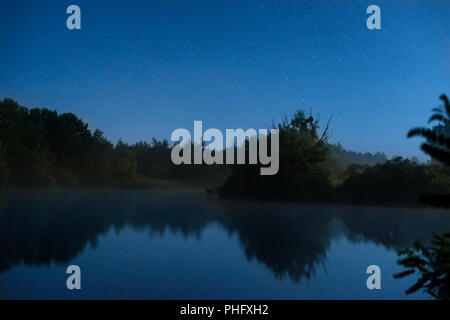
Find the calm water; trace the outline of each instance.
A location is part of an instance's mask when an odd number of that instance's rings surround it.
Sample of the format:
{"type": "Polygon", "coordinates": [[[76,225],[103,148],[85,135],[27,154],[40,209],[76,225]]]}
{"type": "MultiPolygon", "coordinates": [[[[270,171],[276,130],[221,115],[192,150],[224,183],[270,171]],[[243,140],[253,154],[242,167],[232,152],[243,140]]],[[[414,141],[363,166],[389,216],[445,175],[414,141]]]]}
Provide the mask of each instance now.
{"type": "Polygon", "coordinates": [[[414,283],[415,277],[397,280],[391,276],[402,269],[397,264],[396,250],[411,244],[416,240],[425,241],[430,238],[430,232],[450,231],[450,212],[436,209],[397,209],[332,206],[317,206],[223,201],[199,191],[27,191],[15,192],[0,199],[0,298],[59,298],[212,299],[429,299],[426,293],[420,292],[407,297],[403,292],[414,283]],[[72,264],[80,265],[82,273],[82,291],[69,291],[66,287],[66,267],[72,264]],[[369,291],[366,286],[366,267],[372,264],[380,265],[382,290],[369,291]]]}

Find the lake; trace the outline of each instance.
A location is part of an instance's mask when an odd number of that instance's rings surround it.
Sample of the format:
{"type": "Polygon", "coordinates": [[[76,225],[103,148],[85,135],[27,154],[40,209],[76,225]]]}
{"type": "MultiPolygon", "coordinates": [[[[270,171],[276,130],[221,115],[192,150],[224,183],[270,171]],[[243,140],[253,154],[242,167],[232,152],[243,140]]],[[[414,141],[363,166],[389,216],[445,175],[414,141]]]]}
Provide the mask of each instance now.
{"type": "Polygon", "coordinates": [[[424,291],[407,296],[404,291],[416,282],[415,275],[397,281],[392,275],[403,270],[397,263],[397,250],[412,244],[416,240],[425,242],[430,239],[432,232],[450,231],[450,211],[430,208],[380,208],[223,200],[199,190],[28,190],[4,192],[0,198],[0,299],[257,299],[431,299],[424,291]],[[368,290],[366,284],[366,268],[373,263],[381,268],[381,290],[368,290]],[[66,286],[66,267],[74,264],[81,268],[81,290],[68,290],[66,286]]]}

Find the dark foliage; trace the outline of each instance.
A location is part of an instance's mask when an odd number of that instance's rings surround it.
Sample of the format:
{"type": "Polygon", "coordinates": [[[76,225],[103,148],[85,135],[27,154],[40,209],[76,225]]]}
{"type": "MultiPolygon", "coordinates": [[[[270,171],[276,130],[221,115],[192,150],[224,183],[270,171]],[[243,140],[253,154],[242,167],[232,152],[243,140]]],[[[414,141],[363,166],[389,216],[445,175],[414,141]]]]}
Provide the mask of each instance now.
{"type": "MultiPolygon", "coordinates": [[[[421,127],[414,128],[408,132],[408,137],[420,136],[426,138],[426,142],[422,143],[421,148],[424,152],[431,156],[434,162],[444,164],[448,166],[450,165],[450,137],[449,133],[450,125],[450,104],[447,96],[444,93],[440,98],[443,102],[443,106],[432,109],[433,113],[429,119],[429,123],[438,122],[438,125],[431,128],[433,129],[421,127]]],[[[431,196],[423,196],[423,202],[436,206],[440,206],[449,207],[450,203],[450,194],[445,195],[431,196]]]]}
{"type": "Polygon", "coordinates": [[[414,128],[408,132],[408,137],[421,136],[427,139],[427,141],[421,145],[421,149],[435,159],[447,165],[450,165],[450,137],[442,130],[435,130],[441,128],[448,128],[450,123],[450,104],[447,95],[441,95],[440,99],[443,101],[444,105],[433,109],[433,113],[429,120],[430,123],[436,121],[440,124],[432,129],[422,127],[414,128]]]}
{"type": "Polygon", "coordinates": [[[423,164],[399,157],[388,161],[383,153],[369,154],[360,154],[345,150],[339,145],[334,146],[327,143],[327,137],[328,125],[320,135],[318,121],[311,116],[307,117],[303,111],[298,111],[290,121],[286,120],[278,125],[280,136],[280,166],[278,174],[271,176],[260,176],[259,165],[235,165],[231,175],[220,192],[226,196],[259,198],[264,200],[277,199],[285,199],[301,201],[327,202],[380,205],[415,205],[430,204],[430,199],[441,198],[450,191],[450,168],[438,163],[423,164]]]}
{"type": "Polygon", "coordinates": [[[396,278],[401,278],[415,273],[419,273],[419,279],[413,286],[406,291],[407,295],[422,289],[423,289],[433,297],[439,299],[450,299],[450,233],[445,233],[441,235],[434,235],[430,246],[426,246],[418,242],[415,243],[413,247],[399,251],[399,256],[406,256],[398,261],[399,264],[406,268],[406,270],[393,276],[396,278]]]}
{"type": "MultiPolygon", "coordinates": [[[[300,109],[290,121],[286,119],[277,126],[279,133],[279,172],[275,175],[260,175],[259,165],[234,165],[232,173],[221,190],[222,194],[228,196],[241,196],[266,199],[277,199],[281,198],[301,200],[318,200],[328,193],[331,188],[328,169],[325,164],[328,149],[327,138],[328,125],[323,132],[319,134],[319,122],[312,115],[308,116],[300,109]]],[[[270,144],[270,135],[267,142],[270,144]]]]}
{"type": "Polygon", "coordinates": [[[87,124],[72,113],[57,114],[57,112],[46,109],[28,109],[19,105],[11,99],[4,99],[0,104],[0,186],[26,187],[69,186],[107,186],[120,187],[152,185],[148,179],[163,179],[194,182],[209,181],[218,185],[224,181],[228,169],[221,166],[174,166],[170,159],[171,148],[167,140],[159,141],[153,138],[152,143],[140,142],[130,146],[121,141],[114,145],[105,138],[100,130],[90,131],[87,124]]]}
{"type": "Polygon", "coordinates": [[[4,99],[0,104],[0,137],[1,141],[0,160],[0,180],[3,185],[26,187],[48,186],[53,184],[64,185],[100,185],[111,184],[134,178],[136,170],[136,165],[132,155],[116,148],[102,136],[102,132],[98,130],[92,133],[84,122],[71,113],[58,114],[47,109],[28,109],[19,105],[11,99],[4,99]]]}
{"type": "Polygon", "coordinates": [[[337,188],[335,198],[353,203],[390,204],[420,204],[420,199],[423,199],[429,195],[441,195],[450,191],[450,168],[440,165],[418,164],[407,159],[398,157],[381,164],[377,164],[374,166],[350,165],[345,172],[345,180],[343,184],[337,188]]]}

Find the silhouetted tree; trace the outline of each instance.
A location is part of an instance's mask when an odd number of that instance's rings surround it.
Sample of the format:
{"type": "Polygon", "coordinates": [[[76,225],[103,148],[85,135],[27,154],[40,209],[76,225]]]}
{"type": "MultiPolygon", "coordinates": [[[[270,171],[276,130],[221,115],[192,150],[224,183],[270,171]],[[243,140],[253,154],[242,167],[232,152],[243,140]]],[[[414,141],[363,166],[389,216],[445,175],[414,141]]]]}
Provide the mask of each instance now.
{"type": "Polygon", "coordinates": [[[433,109],[433,113],[429,120],[430,123],[436,121],[440,124],[432,129],[422,127],[414,128],[408,132],[408,137],[421,136],[427,139],[427,141],[421,145],[421,149],[435,159],[447,165],[450,165],[450,138],[443,129],[448,128],[450,123],[450,104],[447,96],[443,94],[440,98],[443,101],[444,105],[433,109]]]}
{"type": "MultiPolygon", "coordinates": [[[[398,252],[399,256],[406,256],[398,261],[398,263],[408,269],[393,276],[396,278],[402,278],[412,274],[419,273],[419,280],[410,288],[405,292],[408,294],[424,289],[432,296],[438,299],[450,299],[450,233],[447,232],[440,235],[433,234],[430,247],[417,241],[414,245],[398,252]]],[[[427,141],[421,145],[422,150],[446,166],[440,166],[448,170],[450,163],[450,138],[447,131],[450,123],[450,106],[448,98],[444,94],[439,98],[444,102],[444,106],[433,109],[434,114],[430,117],[429,122],[439,121],[440,125],[430,129],[421,127],[410,130],[407,137],[418,136],[426,137],[427,141]]],[[[448,189],[446,195],[442,195],[435,197],[428,197],[425,199],[428,203],[436,205],[449,205],[448,189]]],[[[448,174],[439,175],[436,177],[442,180],[443,177],[448,180],[448,174]]]]}
{"type": "MultiPolygon", "coordinates": [[[[233,166],[232,173],[220,192],[225,195],[250,197],[267,199],[284,198],[308,200],[317,197],[322,198],[331,188],[328,169],[325,164],[328,148],[327,142],[329,122],[323,131],[319,134],[319,121],[311,115],[307,116],[304,111],[298,110],[291,120],[286,119],[277,126],[279,133],[279,169],[277,175],[267,176],[260,175],[259,165],[247,164],[243,165],[237,164],[233,166]]],[[[267,143],[271,141],[269,135],[267,143]]],[[[246,151],[248,154],[248,148],[246,144],[246,151]]]]}
{"type": "Polygon", "coordinates": [[[408,269],[393,276],[396,278],[402,278],[417,272],[420,275],[418,281],[410,288],[406,291],[407,295],[424,288],[433,298],[450,300],[450,233],[445,233],[441,235],[433,235],[432,246],[426,246],[418,242],[415,243],[413,247],[399,251],[399,256],[406,256],[398,261],[399,264],[408,269]]]}

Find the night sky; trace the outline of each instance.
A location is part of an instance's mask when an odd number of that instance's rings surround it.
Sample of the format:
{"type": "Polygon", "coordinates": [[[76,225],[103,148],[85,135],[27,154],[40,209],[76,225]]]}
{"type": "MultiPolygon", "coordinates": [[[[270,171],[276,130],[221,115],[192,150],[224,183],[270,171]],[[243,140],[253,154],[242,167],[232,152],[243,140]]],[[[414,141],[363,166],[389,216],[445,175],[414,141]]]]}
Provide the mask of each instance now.
{"type": "Polygon", "coordinates": [[[419,149],[420,139],[406,139],[407,130],[417,125],[425,125],[432,108],[438,106],[441,93],[450,93],[450,1],[287,1],[217,1],[119,1],[103,0],[40,1],[0,0],[0,98],[9,97],[28,107],[46,107],[63,112],[73,112],[90,124],[90,128],[103,130],[106,137],[115,142],[120,138],[131,143],[152,138],[170,138],[171,131],[181,127],[193,131],[193,120],[203,120],[203,128],[266,128],[292,114],[298,108],[312,109],[325,122],[332,116],[331,142],[340,142],[345,148],[362,152],[384,151],[389,156],[397,155],[425,157],[419,149]],[[381,30],[368,30],[366,26],[366,9],[371,3],[381,7],[381,30]],[[66,29],[66,9],[71,3],[81,7],[81,30],[66,29]]]}

